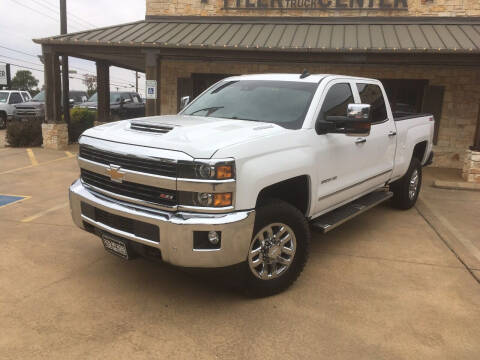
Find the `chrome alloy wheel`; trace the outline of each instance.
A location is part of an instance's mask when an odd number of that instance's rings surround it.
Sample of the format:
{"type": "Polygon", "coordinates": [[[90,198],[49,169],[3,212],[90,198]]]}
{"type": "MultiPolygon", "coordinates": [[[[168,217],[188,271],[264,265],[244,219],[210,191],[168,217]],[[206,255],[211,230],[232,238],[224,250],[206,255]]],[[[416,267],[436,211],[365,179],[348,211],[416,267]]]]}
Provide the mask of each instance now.
{"type": "Polygon", "coordinates": [[[294,232],[289,226],[282,223],[274,223],[263,227],[255,236],[250,246],[248,257],[249,267],[253,274],[258,278],[264,280],[268,280],[276,278],[283,274],[291,265],[295,256],[296,246],[296,238],[294,232]]]}
{"type": "Polygon", "coordinates": [[[416,195],[418,188],[419,178],[419,174],[417,169],[415,169],[412,173],[409,184],[409,196],[410,200],[413,200],[416,195]]]}

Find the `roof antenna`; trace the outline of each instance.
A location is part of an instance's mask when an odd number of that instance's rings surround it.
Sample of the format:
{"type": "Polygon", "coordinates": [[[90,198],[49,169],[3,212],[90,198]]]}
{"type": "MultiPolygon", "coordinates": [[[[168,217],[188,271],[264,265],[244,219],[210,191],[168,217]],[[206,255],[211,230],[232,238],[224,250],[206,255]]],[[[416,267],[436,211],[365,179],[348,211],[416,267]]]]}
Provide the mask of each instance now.
{"type": "Polygon", "coordinates": [[[308,69],[304,69],[301,75],[300,74],[300,79],[303,79],[311,75],[307,70],[308,69]]]}

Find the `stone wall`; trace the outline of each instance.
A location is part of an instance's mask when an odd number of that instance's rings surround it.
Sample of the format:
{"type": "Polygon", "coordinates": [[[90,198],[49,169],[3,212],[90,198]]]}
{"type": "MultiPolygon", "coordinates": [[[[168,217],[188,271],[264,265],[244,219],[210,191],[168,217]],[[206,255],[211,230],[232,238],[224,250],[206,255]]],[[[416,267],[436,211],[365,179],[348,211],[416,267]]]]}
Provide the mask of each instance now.
{"type": "Polygon", "coordinates": [[[462,168],[466,149],[472,144],[476,125],[480,101],[480,68],[427,66],[350,65],[314,64],[280,64],[221,62],[211,62],[162,60],[160,92],[163,114],[173,114],[177,112],[177,78],[190,77],[192,73],[211,73],[240,74],[257,73],[292,72],[301,73],[305,66],[312,73],[333,73],[376,78],[401,79],[427,79],[431,85],[438,85],[445,86],[445,90],[441,123],[437,145],[435,149],[434,166],[462,168]]]}
{"type": "MultiPolygon", "coordinates": [[[[225,0],[207,0],[203,3],[199,0],[147,0],[146,13],[150,16],[179,15],[202,16],[298,16],[328,17],[333,16],[408,16],[480,16],[480,0],[373,0],[372,8],[386,8],[386,10],[365,10],[370,5],[370,0],[268,0],[240,0],[239,5],[244,9],[250,6],[253,10],[224,10],[225,0]],[[272,5],[277,9],[279,2],[283,5],[283,10],[271,9],[272,5]],[[403,1],[408,4],[407,11],[403,10],[403,1]],[[351,10],[351,7],[358,8],[363,2],[363,9],[351,10]],[[312,9],[312,5],[319,8],[323,6],[327,9],[312,9]],[[392,10],[396,4],[400,10],[392,10]],[[342,7],[346,10],[335,10],[342,7]],[[292,3],[297,7],[292,9],[292,3]]],[[[227,6],[231,8],[237,6],[237,0],[227,0],[227,6]]]]}

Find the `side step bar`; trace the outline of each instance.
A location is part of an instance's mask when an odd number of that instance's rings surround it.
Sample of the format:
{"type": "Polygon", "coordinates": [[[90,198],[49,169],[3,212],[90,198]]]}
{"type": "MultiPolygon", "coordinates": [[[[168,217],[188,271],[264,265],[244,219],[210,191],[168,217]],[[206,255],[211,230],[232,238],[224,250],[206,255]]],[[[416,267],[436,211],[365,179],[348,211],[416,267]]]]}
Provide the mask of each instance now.
{"type": "Polygon", "coordinates": [[[322,231],[324,234],[332,230],[338,226],[392,197],[393,193],[389,191],[381,190],[379,191],[375,191],[338,208],[315,219],[311,222],[311,226],[322,231]]]}

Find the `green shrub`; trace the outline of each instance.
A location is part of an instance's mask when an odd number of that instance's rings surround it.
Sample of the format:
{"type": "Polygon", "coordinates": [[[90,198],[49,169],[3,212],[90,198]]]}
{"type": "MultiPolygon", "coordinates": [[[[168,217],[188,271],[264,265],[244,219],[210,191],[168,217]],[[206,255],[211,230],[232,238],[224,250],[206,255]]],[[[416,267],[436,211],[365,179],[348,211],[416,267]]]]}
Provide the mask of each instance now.
{"type": "Polygon", "coordinates": [[[96,113],[88,109],[82,108],[73,108],[70,113],[69,139],[70,142],[77,142],[80,135],[87,129],[93,127],[96,115],[96,113]]]}
{"type": "Polygon", "coordinates": [[[41,146],[43,141],[41,128],[42,120],[38,119],[33,120],[23,121],[12,121],[8,124],[7,129],[6,140],[9,145],[13,147],[41,146]]]}

